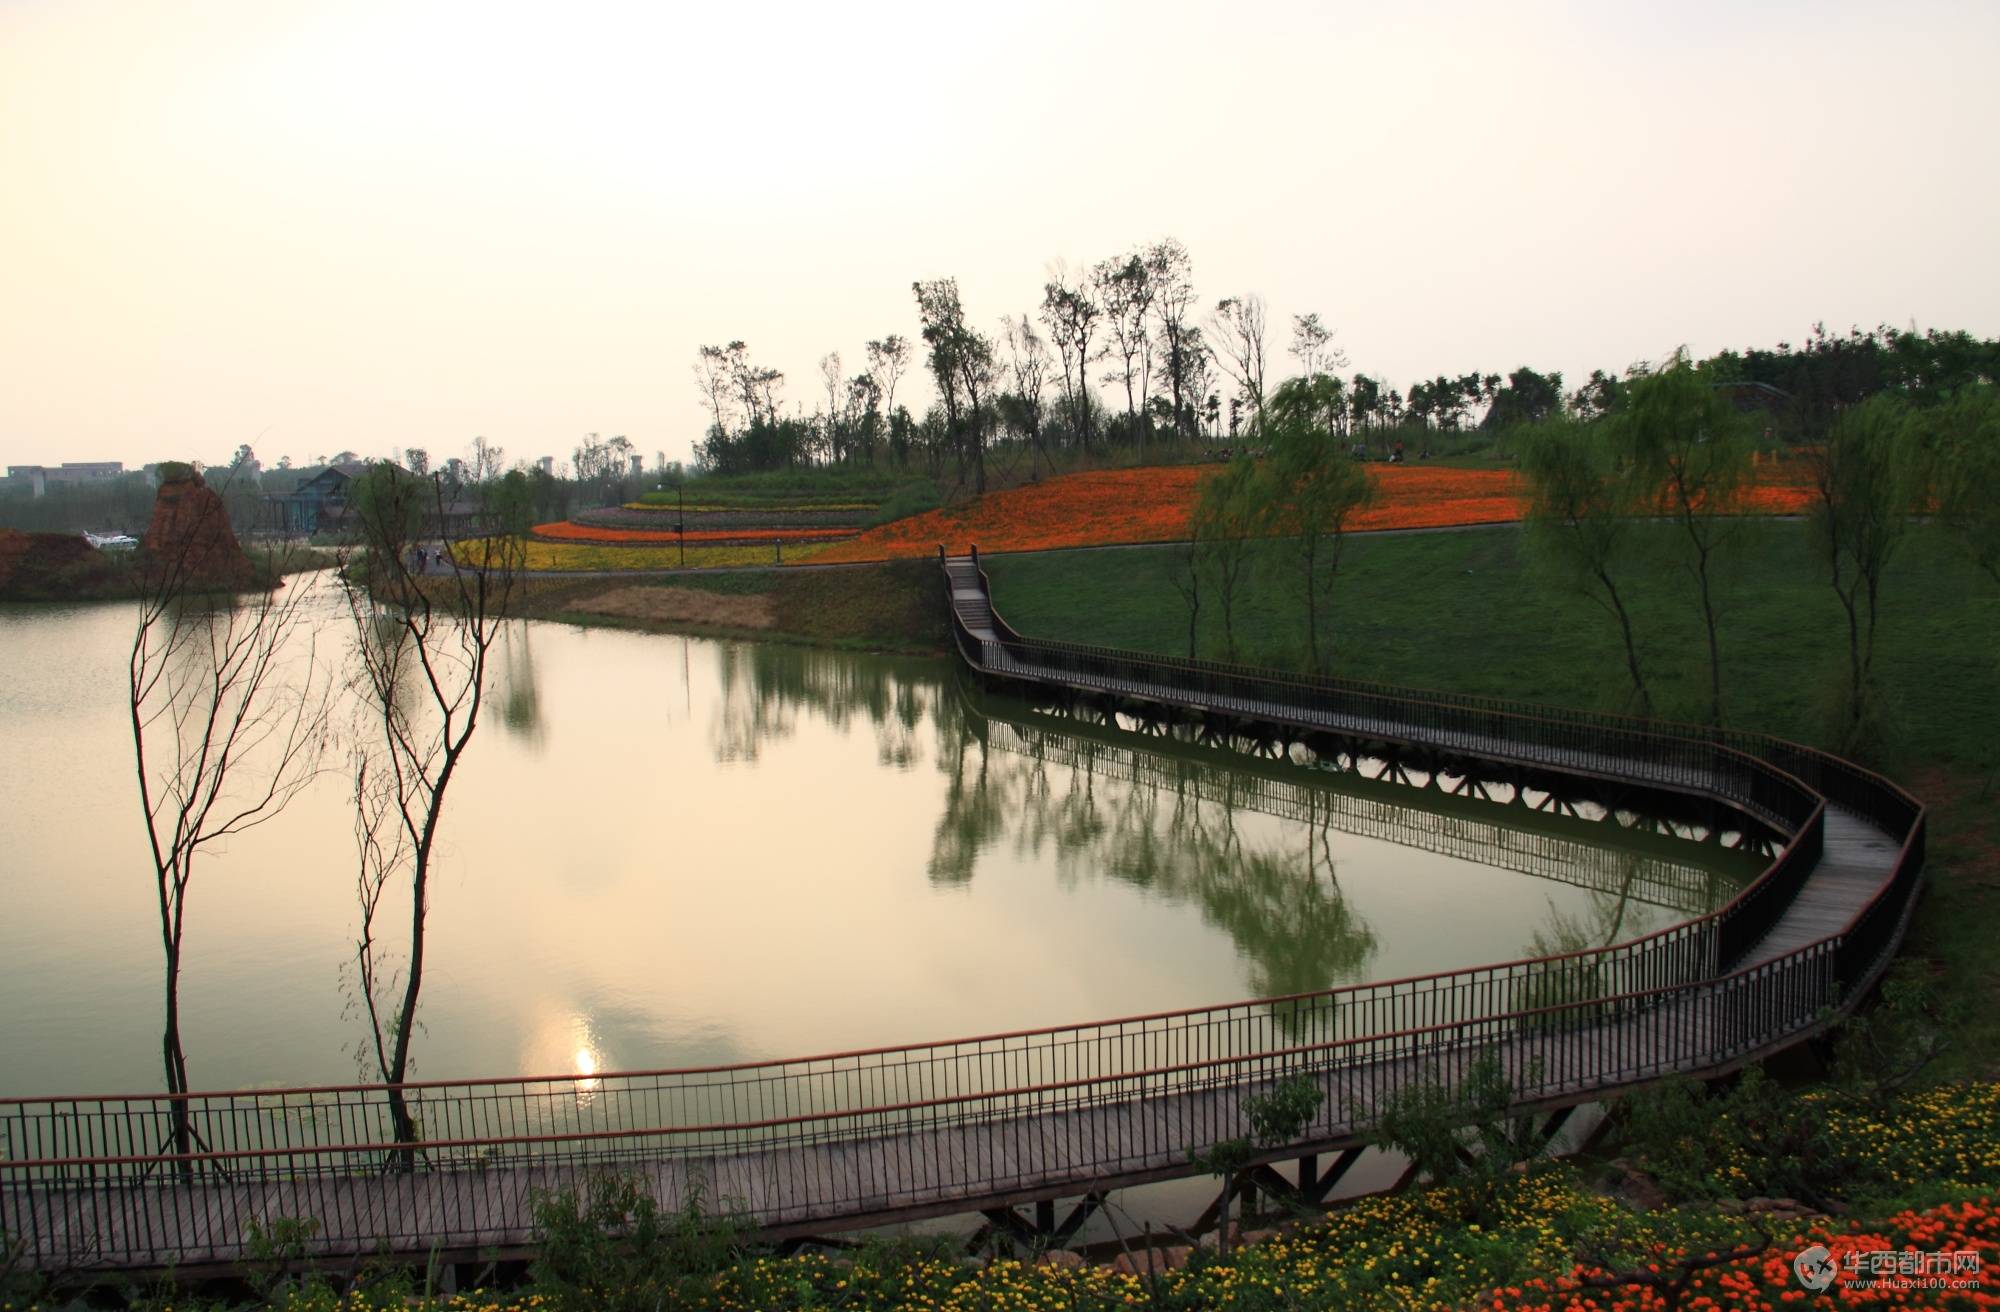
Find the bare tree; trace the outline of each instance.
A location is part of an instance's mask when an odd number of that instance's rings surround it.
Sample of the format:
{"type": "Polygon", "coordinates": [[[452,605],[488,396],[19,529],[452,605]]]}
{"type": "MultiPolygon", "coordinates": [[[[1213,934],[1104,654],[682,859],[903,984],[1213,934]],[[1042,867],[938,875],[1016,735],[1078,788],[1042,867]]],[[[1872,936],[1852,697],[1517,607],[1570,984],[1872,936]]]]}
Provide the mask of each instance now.
{"type": "Polygon", "coordinates": [[[1317,312],[1293,317],[1293,340],[1287,352],[1298,359],[1304,376],[1310,378],[1318,374],[1346,367],[1348,360],[1345,352],[1332,344],[1333,332],[1322,323],[1317,312]]]}
{"type": "Polygon", "coordinates": [[[896,384],[907,368],[911,357],[911,343],[906,337],[892,334],[882,339],[870,341],[865,345],[869,376],[874,380],[882,395],[882,406],[885,417],[893,415],[896,384]]]}
{"type": "Polygon", "coordinates": [[[843,382],[843,366],[839,351],[833,351],[819,359],[819,368],[826,395],[826,406],[823,439],[828,458],[837,462],[844,454],[843,444],[839,434],[840,400],[843,382]]]}
{"type": "Polygon", "coordinates": [[[1216,360],[1237,384],[1240,398],[1251,406],[1253,421],[1263,414],[1266,370],[1266,309],[1261,296],[1251,293],[1244,296],[1225,298],[1218,302],[1208,321],[1215,337],[1216,360]]]}
{"type": "Polygon", "coordinates": [[[703,345],[698,348],[697,360],[692,368],[706,404],[710,411],[715,431],[725,434],[729,431],[732,407],[733,372],[730,363],[729,347],[703,345]]]}
{"type": "MultiPolygon", "coordinates": [[[[1052,360],[1046,341],[1036,332],[1028,316],[1024,315],[1018,320],[1003,315],[1003,339],[1008,349],[1008,366],[1014,397],[1032,452],[1040,453],[1042,444],[1043,397],[1046,390],[1046,374],[1052,360]]],[[[1031,472],[1036,467],[1031,460],[1031,472]]]]}
{"type": "MultiPolygon", "coordinates": [[[[222,501],[196,481],[195,514],[181,538],[141,560],[138,617],[128,663],[128,700],[138,791],[155,879],[165,970],[162,1052],[168,1094],[185,1094],[190,1088],[181,1024],[179,989],[188,897],[200,856],[213,845],[275,818],[314,775],[324,745],[331,683],[320,663],[303,600],[309,587],[295,582],[242,599],[212,591],[210,539],[222,517],[222,501]]],[[[196,1146],[185,1100],[171,1103],[171,1147],[175,1154],[188,1155],[196,1146]]]]}
{"type": "MultiPolygon", "coordinates": [[[[360,668],[361,715],[372,731],[359,736],[354,760],[360,925],[356,948],[358,1001],[369,1027],[362,1053],[387,1085],[396,1143],[415,1144],[417,1128],[401,1087],[407,1076],[424,972],[429,883],[448,794],[478,726],[487,684],[489,655],[516,598],[524,508],[507,503],[505,484],[488,501],[482,524],[457,541],[447,531],[441,485],[379,466],[358,483],[354,498],[361,556],[343,571],[360,668]],[[379,948],[375,932],[384,894],[393,886],[408,889],[409,939],[399,974],[379,948]],[[426,573],[412,562],[429,541],[442,541],[441,573],[426,573]]],[[[407,1169],[415,1159],[405,1152],[396,1162],[407,1169]]]]}
{"type": "Polygon", "coordinates": [[[504,468],[504,447],[490,443],[482,436],[476,436],[473,442],[473,481],[482,485],[497,478],[504,468]]]}

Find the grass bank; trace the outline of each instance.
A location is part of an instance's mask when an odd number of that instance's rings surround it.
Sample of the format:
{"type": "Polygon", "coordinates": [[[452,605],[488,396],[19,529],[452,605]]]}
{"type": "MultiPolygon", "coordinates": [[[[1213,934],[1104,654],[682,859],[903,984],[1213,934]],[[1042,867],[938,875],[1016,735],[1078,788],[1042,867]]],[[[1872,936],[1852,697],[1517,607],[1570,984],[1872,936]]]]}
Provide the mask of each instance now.
{"type": "MultiPolygon", "coordinates": [[[[1918,529],[1892,564],[1885,579],[1875,667],[1882,715],[1874,762],[1933,806],[1931,885],[1908,950],[1942,970],[1952,987],[1977,1000],[1959,1060],[1968,1071],[2000,1070],[2000,975],[1989,946],[2000,933],[2000,822],[1987,788],[2000,761],[2000,597],[1938,531],[1918,529]]],[[[1573,707],[1624,710],[1628,686],[1618,634],[1610,616],[1536,561],[1520,528],[1505,527],[1422,534],[1361,536],[1348,540],[1333,607],[1334,674],[1573,707]]],[[[1830,744],[1846,658],[1846,618],[1795,522],[1745,521],[1719,564],[1724,717],[1735,724],[1821,745],[1830,744]]],[[[997,607],[1023,633],[1187,656],[1189,608],[1172,583],[1178,554],[1172,547],[988,557],[997,607]]],[[[1670,527],[1648,526],[1623,577],[1652,694],[1663,716],[1698,720],[1706,709],[1706,645],[1691,579],[1677,559],[1670,527]]],[[[1246,663],[1302,669],[1305,645],[1287,545],[1273,541],[1258,548],[1237,606],[1235,656],[1246,663]]],[[[1203,658],[1229,659],[1219,601],[1209,588],[1196,625],[1196,649],[1203,658]]]]}

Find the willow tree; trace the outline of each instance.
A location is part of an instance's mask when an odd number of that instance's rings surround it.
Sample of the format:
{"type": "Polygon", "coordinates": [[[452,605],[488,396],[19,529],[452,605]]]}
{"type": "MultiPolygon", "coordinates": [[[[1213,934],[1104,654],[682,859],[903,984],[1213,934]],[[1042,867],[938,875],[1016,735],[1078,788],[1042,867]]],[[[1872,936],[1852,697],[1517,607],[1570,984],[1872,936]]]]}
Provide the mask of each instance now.
{"type": "Polygon", "coordinates": [[[1918,454],[1907,409],[1900,400],[1883,393],[1835,417],[1824,442],[1808,457],[1814,473],[1814,499],[1806,522],[1810,546],[1824,565],[1848,624],[1849,677],[1843,725],[1844,746],[1852,748],[1862,727],[1875,645],[1881,584],[1887,566],[1906,535],[1919,484],[1918,454]]]}
{"type": "Polygon", "coordinates": [[[1223,469],[1202,479],[1191,521],[1191,535],[1203,544],[1206,564],[1214,575],[1228,658],[1237,661],[1239,653],[1234,627],[1237,600],[1247,577],[1254,540],[1261,531],[1264,512],[1258,495],[1259,477],[1257,465],[1246,456],[1238,456],[1223,469]]]}
{"type": "Polygon", "coordinates": [[[1646,490],[1648,507],[1672,521],[1685,543],[1681,561],[1695,583],[1706,639],[1709,674],[1709,722],[1721,723],[1721,666],[1718,611],[1714,574],[1716,557],[1737,521],[1733,518],[1750,466],[1749,429],[1743,417],[1679,349],[1663,369],[1634,379],[1627,389],[1623,407],[1608,420],[1646,490]]]}
{"type": "Polygon", "coordinates": [[[1331,638],[1325,635],[1349,519],[1373,500],[1373,485],[1362,466],[1347,455],[1335,435],[1341,400],[1339,379],[1323,374],[1307,379],[1291,379],[1272,395],[1259,428],[1270,454],[1261,469],[1262,505],[1270,531],[1291,540],[1298,592],[1303,604],[1307,651],[1312,670],[1324,673],[1332,658],[1331,638]]]}
{"type": "MultiPolygon", "coordinates": [[[[419,479],[385,463],[358,479],[352,499],[358,551],[342,570],[355,629],[363,732],[358,734],[354,761],[360,926],[356,947],[359,1005],[368,1026],[362,1052],[386,1085],[396,1143],[414,1144],[418,1129],[401,1087],[408,1075],[424,971],[430,883],[449,790],[463,766],[483,709],[493,649],[517,594],[527,480],[511,474],[483,492],[486,499],[467,521],[464,507],[448,506],[440,481],[419,479]],[[393,966],[376,933],[385,895],[392,888],[408,890],[408,938],[399,966],[393,966]]],[[[414,1160],[405,1153],[396,1162],[407,1168],[414,1160]]]]}
{"type": "Polygon", "coordinates": [[[1983,385],[1964,389],[1945,404],[1922,414],[1918,422],[1925,436],[1933,482],[1930,494],[1941,520],[1971,560],[1996,586],[2000,586],[2000,498],[1994,491],[2000,487],[2000,387],[1983,385]]]}
{"type": "Polygon", "coordinates": [[[1620,466],[1600,429],[1568,420],[1553,420],[1530,428],[1521,439],[1521,469],[1529,491],[1528,529],[1530,544],[1569,577],[1575,587],[1616,621],[1624,648],[1632,707],[1650,718],[1654,706],[1646,685],[1630,613],[1615,576],[1629,546],[1635,490],[1630,471],[1620,466]]]}

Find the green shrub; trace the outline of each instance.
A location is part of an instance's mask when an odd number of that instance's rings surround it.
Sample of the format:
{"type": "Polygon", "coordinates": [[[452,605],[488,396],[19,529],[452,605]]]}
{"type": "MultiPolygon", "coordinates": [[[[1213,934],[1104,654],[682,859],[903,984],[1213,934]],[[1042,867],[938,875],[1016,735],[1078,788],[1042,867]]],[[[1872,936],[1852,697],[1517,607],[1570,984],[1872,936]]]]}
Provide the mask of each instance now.
{"type": "Polygon", "coordinates": [[[939,491],[934,482],[927,480],[899,488],[889,495],[865,521],[865,527],[874,527],[914,515],[936,509],[943,503],[939,491]]]}
{"type": "Polygon", "coordinates": [[[1397,1091],[1389,1098],[1368,1138],[1372,1145],[1402,1153],[1433,1183],[1454,1186],[1470,1221],[1489,1217],[1510,1167],[1540,1155],[1544,1146],[1533,1115],[1513,1114],[1514,1089],[1497,1057],[1487,1052],[1470,1061],[1457,1085],[1447,1084],[1434,1068],[1429,1077],[1397,1091]]]}
{"type": "Polygon", "coordinates": [[[691,1179],[687,1199],[680,1211],[663,1212],[640,1177],[608,1171],[590,1176],[576,1189],[538,1196],[533,1207],[541,1250],[532,1272],[537,1289],[557,1304],[603,1312],[653,1312],[663,1305],[702,1304],[698,1289],[737,1261],[746,1245],[746,1228],[732,1218],[704,1213],[704,1183],[698,1174],[691,1179]]]}

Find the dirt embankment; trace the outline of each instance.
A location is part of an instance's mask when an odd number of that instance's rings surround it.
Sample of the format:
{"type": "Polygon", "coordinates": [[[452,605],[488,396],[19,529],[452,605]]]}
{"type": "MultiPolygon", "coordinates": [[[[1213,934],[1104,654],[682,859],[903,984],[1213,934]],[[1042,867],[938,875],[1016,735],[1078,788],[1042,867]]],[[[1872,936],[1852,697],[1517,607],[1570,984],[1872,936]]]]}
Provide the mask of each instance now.
{"type": "Polygon", "coordinates": [[[77,534],[31,533],[0,529],[0,600],[60,600],[96,597],[112,582],[115,571],[107,556],[77,534]]]}
{"type": "Polygon", "coordinates": [[[590,580],[533,582],[519,613],[529,617],[620,625],[660,631],[744,634],[843,646],[906,651],[941,651],[948,645],[942,578],[933,562],[921,561],[839,570],[777,570],[680,577],[660,582],[590,580]]]}

